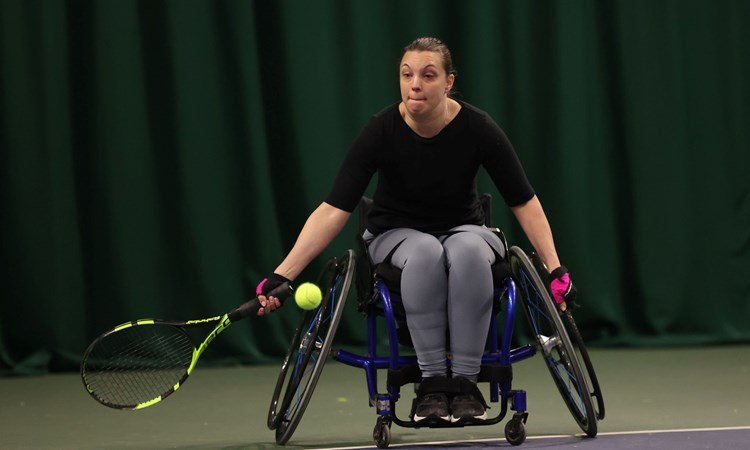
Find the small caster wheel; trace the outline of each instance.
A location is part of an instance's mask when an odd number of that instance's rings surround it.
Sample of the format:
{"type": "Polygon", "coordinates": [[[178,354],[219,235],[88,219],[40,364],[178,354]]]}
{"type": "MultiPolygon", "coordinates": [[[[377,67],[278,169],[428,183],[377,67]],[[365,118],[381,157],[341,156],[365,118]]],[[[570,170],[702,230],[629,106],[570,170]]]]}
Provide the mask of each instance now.
{"type": "Polygon", "coordinates": [[[379,416],[376,423],[373,433],[373,437],[376,443],[377,447],[383,449],[388,448],[391,441],[391,437],[390,420],[389,420],[382,416],[379,416]]]}
{"type": "Polygon", "coordinates": [[[523,420],[517,418],[513,418],[506,424],[505,431],[505,436],[507,441],[512,445],[517,446],[522,444],[526,439],[526,429],[523,420]]]}

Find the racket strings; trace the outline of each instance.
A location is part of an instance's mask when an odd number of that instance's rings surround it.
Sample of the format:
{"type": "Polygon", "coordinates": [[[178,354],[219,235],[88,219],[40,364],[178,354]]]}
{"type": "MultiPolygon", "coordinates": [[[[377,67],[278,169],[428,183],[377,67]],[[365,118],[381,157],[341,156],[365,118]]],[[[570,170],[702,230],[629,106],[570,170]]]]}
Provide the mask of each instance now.
{"type": "Polygon", "coordinates": [[[92,395],[104,403],[125,408],[130,407],[155,399],[171,391],[185,377],[193,357],[193,345],[188,335],[178,327],[162,324],[155,324],[130,327],[105,336],[94,345],[87,356],[83,372],[85,381],[92,395]]]}

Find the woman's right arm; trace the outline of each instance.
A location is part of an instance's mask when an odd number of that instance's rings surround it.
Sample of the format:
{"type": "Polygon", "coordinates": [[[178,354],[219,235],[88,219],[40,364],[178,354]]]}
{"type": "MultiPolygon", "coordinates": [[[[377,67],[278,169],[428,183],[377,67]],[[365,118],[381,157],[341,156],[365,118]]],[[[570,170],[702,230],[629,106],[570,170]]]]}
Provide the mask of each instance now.
{"type": "MultiPolygon", "coordinates": [[[[338,172],[329,195],[308,218],[292,249],[279,266],[273,272],[289,280],[294,280],[332,241],[341,232],[352,213],[340,208],[354,209],[365,191],[378,166],[378,150],[382,148],[381,133],[377,131],[379,120],[372,119],[351,146],[338,172]]],[[[259,312],[259,316],[272,311],[281,304],[277,298],[271,296],[272,303],[266,307],[266,296],[257,295],[263,307],[259,312]]]]}
{"type": "MultiPolygon", "coordinates": [[[[324,250],[341,231],[352,214],[336,207],[324,202],[311,213],[301,231],[292,249],[280,265],[273,272],[293,281],[307,266],[315,258],[324,250]]],[[[280,300],[273,296],[267,298],[263,295],[257,295],[262,306],[257,315],[268,314],[281,306],[280,300]]]]}
{"type": "Polygon", "coordinates": [[[274,272],[285,277],[290,280],[294,280],[309,264],[316,257],[324,250],[341,231],[352,214],[324,202],[311,213],[302,229],[292,250],[274,272]]]}

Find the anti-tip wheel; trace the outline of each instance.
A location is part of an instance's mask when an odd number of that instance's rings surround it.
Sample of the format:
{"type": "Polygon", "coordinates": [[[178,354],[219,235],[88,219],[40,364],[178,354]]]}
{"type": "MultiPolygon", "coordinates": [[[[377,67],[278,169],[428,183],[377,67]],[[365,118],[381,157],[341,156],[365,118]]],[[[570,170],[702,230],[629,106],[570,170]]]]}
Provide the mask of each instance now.
{"type": "Polygon", "coordinates": [[[507,441],[512,445],[516,446],[520,445],[525,441],[527,436],[524,422],[521,419],[513,418],[506,424],[505,431],[505,436],[507,441]]]}
{"type": "Polygon", "coordinates": [[[373,437],[376,443],[377,447],[383,449],[388,448],[391,441],[391,435],[390,422],[383,417],[381,415],[377,420],[373,433],[373,437]]]}

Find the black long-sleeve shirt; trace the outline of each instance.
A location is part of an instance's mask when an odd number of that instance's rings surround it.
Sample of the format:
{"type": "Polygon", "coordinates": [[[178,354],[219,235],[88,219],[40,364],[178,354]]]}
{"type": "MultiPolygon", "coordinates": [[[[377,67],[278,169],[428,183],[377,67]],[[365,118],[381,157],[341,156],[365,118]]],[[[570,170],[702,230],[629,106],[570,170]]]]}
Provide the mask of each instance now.
{"type": "Polygon", "coordinates": [[[438,233],[463,224],[483,224],[484,216],[479,203],[476,182],[479,167],[484,167],[508,205],[513,206],[524,203],[534,197],[534,191],[512,146],[505,134],[487,113],[467,103],[459,101],[461,108],[457,116],[436,136],[428,139],[419,136],[405,123],[396,103],[374,115],[350,148],[335,179],[334,184],[326,200],[330,205],[349,212],[354,210],[374,174],[379,174],[371,211],[367,221],[367,228],[375,234],[394,228],[411,228],[430,233],[438,233]]]}

